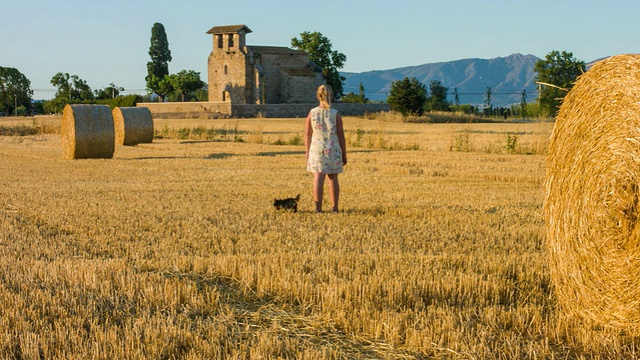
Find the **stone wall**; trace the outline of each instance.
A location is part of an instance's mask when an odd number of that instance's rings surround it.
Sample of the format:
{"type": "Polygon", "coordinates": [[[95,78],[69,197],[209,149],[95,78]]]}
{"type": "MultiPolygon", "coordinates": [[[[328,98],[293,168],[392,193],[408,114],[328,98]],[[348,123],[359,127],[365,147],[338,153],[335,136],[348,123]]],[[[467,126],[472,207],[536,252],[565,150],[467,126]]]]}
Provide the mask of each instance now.
{"type": "Polygon", "coordinates": [[[281,90],[285,94],[286,102],[290,104],[301,103],[305,104],[316,101],[316,93],[317,89],[320,85],[325,84],[325,80],[320,72],[316,73],[309,70],[309,75],[306,74],[298,76],[292,76],[283,72],[283,86],[281,90]]]}
{"type": "Polygon", "coordinates": [[[168,102],[164,103],[154,102],[152,103],[138,103],[137,107],[147,107],[151,112],[153,118],[183,118],[206,119],[229,118],[231,114],[231,102],[168,102]]]}
{"type": "MultiPolygon", "coordinates": [[[[277,118],[305,118],[310,110],[318,104],[316,103],[309,103],[305,104],[242,104],[244,105],[236,104],[232,105],[232,118],[250,118],[254,117],[277,118]]],[[[343,116],[361,116],[370,113],[384,112],[389,111],[389,104],[368,104],[346,103],[334,103],[333,106],[340,111],[343,116]]]]}
{"type": "MultiPolygon", "coordinates": [[[[138,103],[137,106],[149,108],[153,118],[191,118],[198,119],[237,118],[252,118],[256,117],[275,118],[305,118],[310,110],[318,104],[316,103],[302,104],[233,104],[226,102],[189,102],[177,103],[138,103]]],[[[360,116],[370,113],[384,112],[389,111],[389,105],[376,103],[371,104],[343,103],[336,103],[332,105],[344,116],[360,116]]]]}
{"type": "Polygon", "coordinates": [[[388,103],[369,103],[365,104],[353,103],[336,103],[332,105],[341,112],[341,114],[345,116],[362,116],[368,114],[391,111],[388,103]]]}

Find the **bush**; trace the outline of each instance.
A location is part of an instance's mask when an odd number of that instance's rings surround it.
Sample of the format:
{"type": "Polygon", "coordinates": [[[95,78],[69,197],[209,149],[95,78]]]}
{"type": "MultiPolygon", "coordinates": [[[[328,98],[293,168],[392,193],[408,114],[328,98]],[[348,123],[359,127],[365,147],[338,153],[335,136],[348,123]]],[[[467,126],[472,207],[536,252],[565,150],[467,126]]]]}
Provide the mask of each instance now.
{"type": "Polygon", "coordinates": [[[450,146],[450,151],[463,152],[470,152],[473,148],[471,144],[470,137],[470,131],[463,131],[456,135],[453,139],[451,147],[450,146]]]}
{"type": "Polygon", "coordinates": [[[424,110],[427,99],[427,91],[425,85],[421,83],[414,77],[410,78],[405,77],[403,80],[391,82],[390,94],[387,100],[390,105],[390,110],[401,112],[404,116],[413,115],[421,116],[424,110]]]}

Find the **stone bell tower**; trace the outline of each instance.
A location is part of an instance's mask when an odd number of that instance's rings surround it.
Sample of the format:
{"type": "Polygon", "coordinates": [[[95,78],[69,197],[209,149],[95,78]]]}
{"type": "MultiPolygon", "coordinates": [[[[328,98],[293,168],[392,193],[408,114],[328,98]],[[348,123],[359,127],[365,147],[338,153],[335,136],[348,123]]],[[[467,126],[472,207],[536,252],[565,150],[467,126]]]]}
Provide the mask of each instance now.
{"type": "Polygon", "coordinates": [[[321,68],[309,61],[309,55],[303,51],[280,46],[266,46],[246,45],[246,34],[253,32],[245,25],[215,26],[206,33],[213,35],[213,49],[208,59],[208,97],[210,102],[230,102],[234,104],[264,104],[309,103],[315,102],[315,91],[319,85],[325,83],[321,68]]]}
{"type": "Polygon", "coordinates": [[[254,99],[250,99],[251,90],[253,86],[251,79],[251,75],[252,71],[248,57],[249,52],[246,46],[246,34],[253,32],[246,25],[230,25],[228,26],[217,26],[210,29],[207,33],[213,35],[213,49],[208,58],[208,97],[209,101],[224,101],[236,103],[252,103],[254,99]]]}

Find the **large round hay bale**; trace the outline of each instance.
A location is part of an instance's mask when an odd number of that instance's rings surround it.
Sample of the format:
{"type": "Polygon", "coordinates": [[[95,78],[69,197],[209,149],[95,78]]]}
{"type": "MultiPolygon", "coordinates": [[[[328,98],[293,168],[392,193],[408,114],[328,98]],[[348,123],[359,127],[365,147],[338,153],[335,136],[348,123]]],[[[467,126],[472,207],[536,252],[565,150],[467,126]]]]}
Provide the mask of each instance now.
{"type": "Polygon", "coordinates": [[[113,111],[114,124],[115,128],[115,141],[116,145],[135,145],[141,143],[152,143],[154,134],[154,126],[150,110],[145,107],[116,107],[113,111]]]}
{"type": "Polygon", "coordinates": [[[573,88],[566,96],[559,111],[551,139],[547,165],[546,192],[544,211],[551,272],[559,303],[563,309],[597,326],[608,327],[640,334],[640,93],[640,55],[620,55],[603,60],[579,77],[573,88]]]}
{"type": "Polygon", "coordinates": [[[63,111],[63,115],[61,123],[61,140],[64,158],[71,159],[94,158],[112,158],[115,150],[115,139],[113,119],[111,109],[105,105],[66,105],[63,111]]]}

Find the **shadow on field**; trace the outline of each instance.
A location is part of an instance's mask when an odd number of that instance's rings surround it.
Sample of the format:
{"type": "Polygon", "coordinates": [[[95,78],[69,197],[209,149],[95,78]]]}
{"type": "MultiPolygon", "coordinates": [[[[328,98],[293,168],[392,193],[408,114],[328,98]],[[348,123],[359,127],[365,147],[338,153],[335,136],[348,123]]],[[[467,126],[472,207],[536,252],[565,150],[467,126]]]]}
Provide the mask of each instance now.
{"type": "Polygon", "coordinates": [[[347,149],[348,153],[367,153],[380,152],[387,151],[387,150],[369,149],[358,149],[354,150],[353,148],[349,148],[347,149]]]}
{"type": "Polygon", "coordinates": [[[225,159],[234,156],[238,155],[237,154],[229,153],[213,153],[206,156],[205,155],[205,159],[225,159]]]}
{"type": "Polygon", "coordinates": [[[160,156],[156,157],[152,156],[147,156],[145,157],[124,158],[120,158],[118,159],[125,160],[161,160],[180,159],[188,159],[191,157],[181,156],[160,156]]]}
{"type": "Polygon", "coordinates": [[[304,155],[306,151],[276,151],[272,152],[260,152],[255,155],[257,156],[270,156],[289,155],[304,155]]]}
{"type": "Polygon", "coordinates": [[[219,142],[221,141],[211,140],[188,140],[184,141],[180,141],[179,144],[193,144],[206,143],[219,142]]]}
{"type": "MultiPolygon", "coordinates": [[[[298,210],[296,214],[314,214],[319,216],[322,215],[334,216],[345,215],[375,215],[373,216],[385,215],[389,210],[381,207],[367,208],[354,208],[340,209],[338,213],[333,213],[330,207],[323,209],[322,213],[317,213],[314,209],[308,210],[298,210]]],[[[293,211],[280,211],[276,213],[293,214],[293,211]]]]}
{"type": "MultiPolygon", "coordinates": [[[[306,151],[270,151],[266,152],[259,152],[254,155],[258,156],[269,156],[292,155],[304,155],[306,151]]],[[[348,153],[365,153],[380,152],[384,150],[366,149],[362,149],[352,150],[352,148],[348,148],[348,153]]]]}

